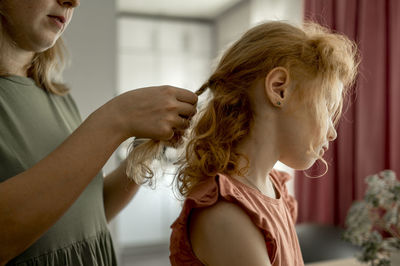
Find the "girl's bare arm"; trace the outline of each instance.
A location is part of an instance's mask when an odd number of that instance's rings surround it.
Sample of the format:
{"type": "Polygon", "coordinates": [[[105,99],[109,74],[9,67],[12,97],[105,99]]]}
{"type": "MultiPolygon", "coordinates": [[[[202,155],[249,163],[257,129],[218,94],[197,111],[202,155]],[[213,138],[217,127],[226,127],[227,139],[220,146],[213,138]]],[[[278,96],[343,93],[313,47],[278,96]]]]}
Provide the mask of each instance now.
{"type": "Polygon", "coordinates": [[[266,247],[264,238],[261,232],[253,223],[247,214],[238,206],[232,203],[221,201],[215,205],[202,209],[198,209],[191,215],[190,224],[190,238],[193,250],[196,255],[205,265],[216,266],[239,266],[243,265],[266,266],[271,266],[266,247]]]}

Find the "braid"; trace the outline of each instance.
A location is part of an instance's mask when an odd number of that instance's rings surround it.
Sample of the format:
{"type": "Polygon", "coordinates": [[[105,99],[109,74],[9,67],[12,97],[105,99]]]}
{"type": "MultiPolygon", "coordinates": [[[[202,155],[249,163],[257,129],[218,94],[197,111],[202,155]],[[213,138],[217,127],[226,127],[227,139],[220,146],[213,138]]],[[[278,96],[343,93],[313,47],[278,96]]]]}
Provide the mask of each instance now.
{"type": "Polygon", "coordinates": [[[210,86],[210,82],[208,81],[202,85],[202,86],[194,93],[198,96],[202,95],[210,86]]]}

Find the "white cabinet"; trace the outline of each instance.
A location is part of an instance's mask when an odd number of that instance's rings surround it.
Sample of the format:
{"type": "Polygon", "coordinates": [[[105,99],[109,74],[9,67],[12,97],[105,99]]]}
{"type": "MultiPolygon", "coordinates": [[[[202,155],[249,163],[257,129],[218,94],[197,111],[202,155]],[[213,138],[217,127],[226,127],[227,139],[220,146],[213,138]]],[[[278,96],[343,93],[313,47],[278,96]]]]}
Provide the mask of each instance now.
{"type": "MultiPolygon", "coordinates": [[[[118,94],[131,89],[156,85],[172,85],[189,89],[193,91],[197,90],[208,77],[211,72],[212,38],[212,25],[204,23],[138,18],[120,18],[118,22],[118,94]]],[[[163,243],[169,243],[170,226],[180,212],[180,202],[174,196],[170,184],[173,176],[168,174],[161,176],[155,191],[143,186],[132,201],[121,213],[117,219],[117,240],[119,246],[139,246],[163,243]]],[[[173,173],[174,169],[169,166],[168,171],[173,173]]],[[[121,151],[124,156],[127,152],[121,151]]]]}

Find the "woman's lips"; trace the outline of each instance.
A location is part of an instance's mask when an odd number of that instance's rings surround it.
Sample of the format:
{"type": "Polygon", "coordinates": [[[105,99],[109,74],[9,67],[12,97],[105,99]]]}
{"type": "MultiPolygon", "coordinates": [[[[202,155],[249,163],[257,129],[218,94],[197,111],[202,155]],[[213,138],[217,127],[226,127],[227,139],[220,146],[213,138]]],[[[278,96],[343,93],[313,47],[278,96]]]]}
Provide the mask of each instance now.
{"type": "Polygon", "coordinates": [[[54,16],[50,15],[48,16],[60,29],[63,28],[64,25],[66,20],[65,21],[65,17],[61,16],[54,16]]]}

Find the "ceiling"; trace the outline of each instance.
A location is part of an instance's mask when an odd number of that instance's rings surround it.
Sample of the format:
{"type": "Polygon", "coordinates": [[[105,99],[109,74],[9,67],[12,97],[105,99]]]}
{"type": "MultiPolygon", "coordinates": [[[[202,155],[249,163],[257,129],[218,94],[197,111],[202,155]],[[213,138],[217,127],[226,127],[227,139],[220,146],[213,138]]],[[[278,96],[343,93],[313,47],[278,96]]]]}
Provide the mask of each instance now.
{"type": "Polygon", "coordinates": [[[118,12],[138,14],[149,15],[159,15],[164,16],[179,17],[203,19],[212,19],[239,2],[244,0],[117,0],[117,8],[118,12]]]}

